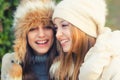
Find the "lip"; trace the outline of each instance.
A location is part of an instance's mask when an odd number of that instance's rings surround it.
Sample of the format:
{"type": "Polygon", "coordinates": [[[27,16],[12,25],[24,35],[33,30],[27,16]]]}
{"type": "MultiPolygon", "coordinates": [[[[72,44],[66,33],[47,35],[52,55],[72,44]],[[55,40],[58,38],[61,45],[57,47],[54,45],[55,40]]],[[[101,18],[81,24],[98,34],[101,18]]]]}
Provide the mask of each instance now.
{"type": "Polygon", "coordinates": [[[68,41],[69,40],[61,40],[60,42],[63,47],[65,46],[68,41]]]}
{"type": "Polygon", "coordinates": [[[48,45],[49,41],[48,39],[44,40],[38,40],[34,42],[40,47],[46,47],[48,45]]]}

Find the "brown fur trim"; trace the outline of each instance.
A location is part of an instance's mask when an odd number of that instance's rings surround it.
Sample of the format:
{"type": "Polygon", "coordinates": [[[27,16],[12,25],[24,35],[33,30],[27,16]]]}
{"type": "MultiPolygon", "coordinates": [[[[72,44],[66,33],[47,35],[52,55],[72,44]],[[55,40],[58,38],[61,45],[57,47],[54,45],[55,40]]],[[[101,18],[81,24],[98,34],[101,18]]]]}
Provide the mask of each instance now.
{"type": "Polygon", "coordinates": [[[39,25],[40,24],[46,25],[50,25],[50,22],[52,15],[54,7],[54,3],[53,2],[49,2],[53,0],[48,1],[50,0],[47,1],[47,0],[22,0],[15,13],[14,20],[15,36],[15,42],[14,40],[15,45],[13,46],[14,48],[15,53],[15,57],[18,61],[22,62],[20,61],[23,61],[26,53],[27,37],[28,36],[26,36],[29,30],[33,27],[35,27],[39,25]]]}

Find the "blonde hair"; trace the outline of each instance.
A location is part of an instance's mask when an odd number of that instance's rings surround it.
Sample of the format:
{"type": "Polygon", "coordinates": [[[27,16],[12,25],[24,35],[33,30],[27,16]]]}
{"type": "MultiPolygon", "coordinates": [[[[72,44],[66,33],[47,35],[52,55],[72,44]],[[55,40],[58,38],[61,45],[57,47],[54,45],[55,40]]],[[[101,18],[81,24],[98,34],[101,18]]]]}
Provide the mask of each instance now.
{"type": "MultiPolygon", "coordinates": [[[[72,32],[71,30],[72,37],[71,35],[72,39],[72,44],[71,48],[68,53],[65,53],[61,50],[59,50],[60,54],[60,56],[61,57],[57,58],[56,63],[60,62],[59,65],[56,70],[55,74],[53,74],[55,79],[56,78],[59,80],[65,80],[66,78],[70,80],[77,80],[78,78],[79,69],[81,65],[84,61],[84,58],[88,50],[93,46],[95,42],[95,38],[92,37],[87,35],[87,34],[83,32],[79,29],[76,27],[72,25],[71,28],[72,32]]],[[[60,47],[60,44],[59,45],[60,47]]]]}

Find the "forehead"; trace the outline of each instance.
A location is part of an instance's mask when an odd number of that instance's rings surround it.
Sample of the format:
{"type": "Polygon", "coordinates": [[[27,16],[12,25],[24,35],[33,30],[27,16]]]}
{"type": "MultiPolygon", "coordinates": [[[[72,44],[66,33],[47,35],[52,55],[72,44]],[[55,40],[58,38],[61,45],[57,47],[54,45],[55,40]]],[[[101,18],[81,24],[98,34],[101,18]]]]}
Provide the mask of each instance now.
{"type": "Polygon", "coordinates": [[[59,19],[58,17],[53,20],[54,23],[66,21],[64,19],[60,18],[59,19]]]}
{"type": "Polygon", "coordinates": [[[69,22],[61,18],[55,18],[53,22],[55,25],[64,24],[71,24],[69,22]]]}

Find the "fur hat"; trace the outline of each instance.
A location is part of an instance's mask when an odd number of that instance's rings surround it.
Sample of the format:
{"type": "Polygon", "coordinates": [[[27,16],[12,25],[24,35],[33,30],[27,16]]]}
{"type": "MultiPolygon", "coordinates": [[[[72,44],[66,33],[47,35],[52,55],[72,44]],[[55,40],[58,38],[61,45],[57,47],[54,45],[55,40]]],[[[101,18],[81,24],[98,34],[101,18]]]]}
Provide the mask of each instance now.
{"type": "Polygon", "coordinates": [[[105,24],[105,20],[107,13],[106,4],[104,0],[64,0],[60,2],[55,9],[54,13],[53,14],[53,20],[57,17],[61,18],[68,21],[69,22],[87,34],[93,37],[97,37],[99,33],[100,34],[101,33],[103,28],[104,28],[105,24]]]}
{"type": "Polygon", "coordinates": [[[13,25],[15,32],[15,39],[14,43],[15,43],[14,45],[15,57],[19,62],[20,60],[20,62],[24,60],[24,57],[26,53],[26,52],[27,36],[26,36],[28,32],[31,28],[32,27],[37,26],[42,23],[43,25],[44,23],[44,25],[49,23],[52,17],[52,14],[55,6],[53,1],[51,0],[22,0],[17,8],[17,9],[14,15],[14,21],[13,25]]]}

